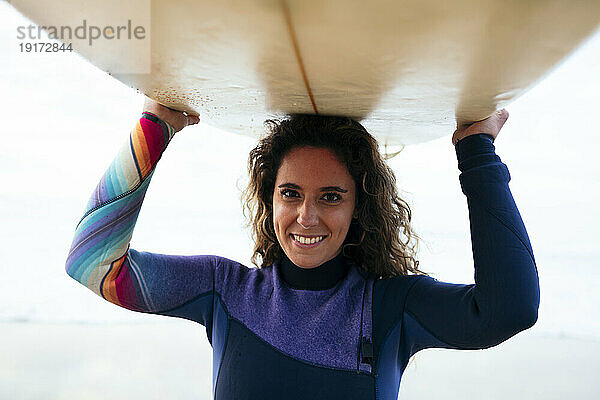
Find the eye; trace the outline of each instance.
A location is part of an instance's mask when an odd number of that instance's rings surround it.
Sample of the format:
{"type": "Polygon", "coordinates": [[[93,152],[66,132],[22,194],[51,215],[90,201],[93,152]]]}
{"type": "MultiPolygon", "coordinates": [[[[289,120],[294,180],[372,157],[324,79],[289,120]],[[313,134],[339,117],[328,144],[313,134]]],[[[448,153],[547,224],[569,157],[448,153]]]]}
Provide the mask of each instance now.
{"type": "Polygon", "coordinates": [[[280,192],[281,194],[284,199],[294,198],[298,198],[300,197],[299,193],[295,190],[287,188],[280,190],[280,192]]]}
{"type": "Polygon", "coordinates": [[[342,199],[341,195],[337,193],[333,192],[329,193],[325,193],[322,197],[326,202],[331,203],[336,203],[341,201],[342,199]]]}

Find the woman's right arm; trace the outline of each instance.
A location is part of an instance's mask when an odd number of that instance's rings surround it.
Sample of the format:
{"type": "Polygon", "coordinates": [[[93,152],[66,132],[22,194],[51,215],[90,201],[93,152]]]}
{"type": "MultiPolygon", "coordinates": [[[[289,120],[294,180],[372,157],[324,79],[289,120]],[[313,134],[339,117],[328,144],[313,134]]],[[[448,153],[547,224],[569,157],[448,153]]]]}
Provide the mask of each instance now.
{"type": "Polygon", "coordinates": [[[172,256],[134,251],[129,245],[141,206],[155,167],[176,131],[189,124],[198,123],[197,117],[188,116],[152,102],[147,102],[142,115],[129,137],[95,189],[86,207],[86,211],[77,226],[74,239],[66,263],[66,270],[69,275],[108,301],[131,310],[184,317],[206,325],[212,311],[213,275],[218,258],[210,256],[172,256]],[[173,124],[166,122],[156,114],[147,110],[160,111],[164,107],[163,116],[173,124]],[[176,113],[178,118],[168,118],[176,113]]]}

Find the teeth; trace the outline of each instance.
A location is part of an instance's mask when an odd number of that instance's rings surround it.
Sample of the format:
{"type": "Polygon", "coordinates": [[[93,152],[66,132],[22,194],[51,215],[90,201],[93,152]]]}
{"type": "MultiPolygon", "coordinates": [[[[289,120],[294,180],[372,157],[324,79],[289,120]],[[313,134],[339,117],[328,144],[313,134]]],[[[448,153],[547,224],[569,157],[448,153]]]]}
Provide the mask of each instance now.
{"type": "Polygon", "coordinates": [[[310,238],[302,236],[297,235],[293,235],[295,240],[303,244],[313,244],[318,242],[324,239],[327,236],[322,236],[310,238]]]}

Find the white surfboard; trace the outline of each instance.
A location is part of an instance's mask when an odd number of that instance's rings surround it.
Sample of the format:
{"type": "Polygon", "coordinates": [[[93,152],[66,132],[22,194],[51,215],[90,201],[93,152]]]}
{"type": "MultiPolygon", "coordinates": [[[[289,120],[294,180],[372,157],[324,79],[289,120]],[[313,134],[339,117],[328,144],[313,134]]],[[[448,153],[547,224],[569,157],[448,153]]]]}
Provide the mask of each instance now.
{"type": "Polygon", "coordinates": [[[311,0],[132,0],[128,1],[66,0],[59,1],[13,0],[11,4],[38,25],[50,27],[87,25],[107,29],[108,35],[90,42],[90,38],[61,38],[92,63],[126,84],[167,106],[200,114],[204,122],[229,131],[245,134],[262,133],[262,123],[266,118],[285,113],[311,113],[345,115],[357,118],[384,144],[412,144],[452,134],[457,121],[475,121],[486,117],[526,91],[597,29],[600,22],[600,1],[594,0],[454,0],[385,1],[311,0]],[[143,39],[131,38],[132,32],[138,26],[146,33],[143,39]],[[119,39],[114,37],[118,26],[126,28],[119,39]]]}

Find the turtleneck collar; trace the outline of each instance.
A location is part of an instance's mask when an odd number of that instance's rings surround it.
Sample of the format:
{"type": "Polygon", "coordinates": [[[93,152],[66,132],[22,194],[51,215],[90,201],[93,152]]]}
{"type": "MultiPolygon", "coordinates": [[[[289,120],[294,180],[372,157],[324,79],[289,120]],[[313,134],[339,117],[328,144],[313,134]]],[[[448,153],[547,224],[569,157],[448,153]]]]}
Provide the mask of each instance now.
{"type": "Polygon", "coordinates": [[[344,259],[343,255],[341,254],[317,267],[313,268],[303,268],[299,267],[289,260],[285,254],[281,262],[281,271],[283,280],[290,286],[295,289],[316,290],[325,290],[333,287],[347,274],[349,267],[348,263],[344,259]]]}

